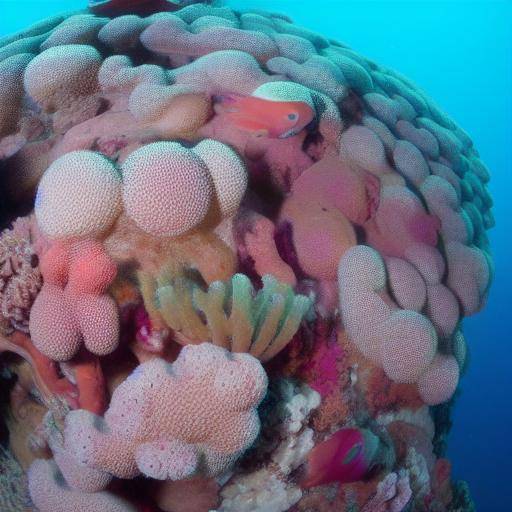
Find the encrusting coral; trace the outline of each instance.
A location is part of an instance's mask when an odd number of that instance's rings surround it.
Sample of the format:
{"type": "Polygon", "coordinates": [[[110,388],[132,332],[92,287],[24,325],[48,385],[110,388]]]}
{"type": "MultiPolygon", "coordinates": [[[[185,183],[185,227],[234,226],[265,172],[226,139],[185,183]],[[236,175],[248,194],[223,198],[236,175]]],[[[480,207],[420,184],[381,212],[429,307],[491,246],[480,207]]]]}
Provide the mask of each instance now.
{"type": "Polygon", "coordinates": [[[494,273],[487,230],[493,227],[492,199],[486,187],[491,176],[467,133],[407,78],[312,30],[295,25],[287,16],[252,9],[234,10],[215,1],[184,0],[91,0],[89,9],[55,16],[0,41],[0,283],[2,375],[19,378],[5,394],[16,421],[8,422],[12,452],[29,470],[30,495],[40,510],[155,510],[155,504],[171,512],[286,512],[471,510],[467,488],[452,482],[443,447],[453,398],[469,360],[462,320],[483,308],[494,273]],[[66,432],[44,430],[41,417],[60,403],[66,432]]]}

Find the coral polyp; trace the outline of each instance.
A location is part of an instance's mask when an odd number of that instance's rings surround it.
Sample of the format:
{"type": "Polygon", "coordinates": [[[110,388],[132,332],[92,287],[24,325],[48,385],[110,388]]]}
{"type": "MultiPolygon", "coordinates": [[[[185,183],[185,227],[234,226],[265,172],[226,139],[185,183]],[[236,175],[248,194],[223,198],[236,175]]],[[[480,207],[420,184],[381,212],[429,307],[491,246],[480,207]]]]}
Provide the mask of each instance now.
{"type": "MultiPolygon", "coordinates": [[[[462,500],[441,447],[453,400],[468,361],[463,319],[483,309],[492,279],[493,265],[486,231],[494,225],[488,172],[469,136],[411,81],[341,44],[293,23],[287,16],[255,10],[238,11],[212,2],[167,0],[91,1],[87,10],[55,17],[0,42],[0,156],[2,197],[0,247],[0,348],[3,376],[18,380],[9,395],[10,453],[1,454],[0,498],[16,512],[29,496],[39,512],[79,510],[126,512],[223,512],[456,511],[462,500]],[[29,477],[25,483],[15,458],[29,477]]],[[[462,509],[471,510],[468,495],[462,509]]]]}

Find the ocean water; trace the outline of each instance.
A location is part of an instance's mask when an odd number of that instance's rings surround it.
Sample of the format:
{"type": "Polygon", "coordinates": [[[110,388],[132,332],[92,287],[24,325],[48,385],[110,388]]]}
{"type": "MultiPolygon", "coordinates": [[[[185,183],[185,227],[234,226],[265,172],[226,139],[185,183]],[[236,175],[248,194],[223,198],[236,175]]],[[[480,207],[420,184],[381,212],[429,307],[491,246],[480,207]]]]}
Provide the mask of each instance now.
{"type": "MultiPolygon", "coordinates": [[[[449,440],[448,454],[453,464],[454,476],[468,481],[479,512],[507,512],[512,510],[512,484],[510,474],[512,455],[512,320],[512,247],[510,240],[512,233],[512,47],[512,2],[508,0],[318,0],[227,0],[227,5],[236,8],[252,7],[286,13],[298,23],[348,44],[355,50],[406,75],[431,95],[443,109],[469,133],[492,174],[490,189],[495,201],[494,214],[498,225],[490,233],[496,268],[494,282],[486,310],[465,322],[465,333],[470,349],[471,365],[461,382],[461,390],[453,414],[454,425],[449,440]]],[[[0,0],[0,36],[19,30],[38,20],[59,12],[85,7],[86,0],[0,0]]]]}

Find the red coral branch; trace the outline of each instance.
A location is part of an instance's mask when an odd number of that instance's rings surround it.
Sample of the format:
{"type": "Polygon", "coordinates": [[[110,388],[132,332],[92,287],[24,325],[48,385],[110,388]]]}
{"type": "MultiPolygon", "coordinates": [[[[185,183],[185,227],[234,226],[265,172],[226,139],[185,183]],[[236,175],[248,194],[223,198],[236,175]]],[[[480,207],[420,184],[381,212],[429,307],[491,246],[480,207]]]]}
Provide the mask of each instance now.
{"type": "Polygon", "coordinates": [[[39,352],[33,345],[29,337],[22,332],[16,331],[10,337],[0,336],[0,353],[5,352],[12,352],[17,354],[28,362],[32,367],[34,381],[41,394],[42,398],[48,405],[58,397],[63,399],[73,408],[78,407],[77,391],[75,386],[65,378],[60,376],[57,370],[56,363],[51,360],[39,352]]]}
{"type": "Polygon", "coordinates": [[[81,351],[69,364],[74,372],[79,397],[78,399],[79,407],[98,415],[102,415],[105,411],[107,406],[106,385],[102,368],[98,357],[90,353],[83,348],[81,351]]]}

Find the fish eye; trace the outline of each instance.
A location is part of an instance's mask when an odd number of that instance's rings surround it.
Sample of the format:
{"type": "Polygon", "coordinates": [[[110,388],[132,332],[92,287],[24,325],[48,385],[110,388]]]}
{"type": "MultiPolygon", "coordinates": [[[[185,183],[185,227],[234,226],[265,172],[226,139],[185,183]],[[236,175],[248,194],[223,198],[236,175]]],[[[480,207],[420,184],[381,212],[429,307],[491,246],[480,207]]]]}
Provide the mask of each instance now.
{"type": "Polygon", "coordinates": [[[289,113],[291,114],[287,114],[289,115],[287,116],[289,120],[294,121],[298,119],[298,114],[296,113],[289,113]]]}

